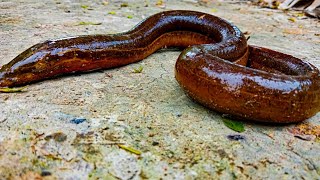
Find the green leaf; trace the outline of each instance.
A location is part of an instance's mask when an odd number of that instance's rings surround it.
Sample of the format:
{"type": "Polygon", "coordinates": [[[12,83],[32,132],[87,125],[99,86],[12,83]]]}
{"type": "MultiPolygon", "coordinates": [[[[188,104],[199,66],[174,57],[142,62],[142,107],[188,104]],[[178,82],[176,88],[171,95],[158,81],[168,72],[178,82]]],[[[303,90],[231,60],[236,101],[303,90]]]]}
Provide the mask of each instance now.
{"type": "Polygon", "coordinates": [[[213,9],[212,7],[211,12],[215,13],[219,11],[218,10],[214,8],[213,9]]]}
{"type": "Polygon", "coordinates": [[[223,118],[223,122],[225,125],[226,126],[231,129],[237,132],[243,132],[245,131],[243,123],[238,121],[234,121],[229,119],[223,118]]]}
{"type": "Polygon", "coordinates": [[[27,87],[20,87],[18,88],[0,88],[0,92],[5,93],[10,93],[23,92],[21,91],[27,87]]]}
{"type": "Polygon", "coordinates": [[[115,15],[117,13],[115,11],[112,11],[108,12],[108,14],[115,15]]]}
{"type": "Polygon", "coordinates": [[[86,9],[90,6],[87,5],[81,5],[81,8],[86,9]]]}
{"type": "Polygon", "coordinates": [[[80,21],[78,25],[100,25],[103,23],[99,22],[97,23],[91,22],[87,22],[81,21],[81,23],[80,21]]]}
{"type": "Polygon", "coordinates": [[[128,15],[127,17],[128,19],[132,19],[134,17],[132,15],[128,15]]]}
{"type": "Polygon", "coordinates": [[[139,66],[138,68],[134,68],[133,71],[133,73],[141,73],[143,70],[143,66],[139,66]]]}

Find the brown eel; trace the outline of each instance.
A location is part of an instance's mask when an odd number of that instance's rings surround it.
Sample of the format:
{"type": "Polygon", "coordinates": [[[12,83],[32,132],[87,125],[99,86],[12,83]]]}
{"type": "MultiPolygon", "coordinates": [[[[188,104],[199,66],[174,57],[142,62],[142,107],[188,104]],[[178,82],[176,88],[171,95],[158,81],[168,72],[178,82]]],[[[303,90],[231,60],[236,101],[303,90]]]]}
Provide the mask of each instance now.
{"type": "Polygon", "coordinates": [[[123,33],[108,35],[94,35],[80,36],[62,39],[46,41],[35,45],[26,50],[0,69],[0,87],[16,87],[51,78],[59,75],[105,69],[118,67],[142,60],[159,49],[166,47],[181,47],[185,48],[177,59],[175,76],[179,84],[192,99],[215,111],[243,119],[273,123],[289,123],[302,121],[316,114],[320,109],[320,79],[319,70],[314,66],[295,57],[268,49],[254,46],[248,46],[246,38],[238,28],[227,21],[215,16],[201,12],[174,10],[159,13],[151,16],[140,23],[131,30],[123,33]]]}

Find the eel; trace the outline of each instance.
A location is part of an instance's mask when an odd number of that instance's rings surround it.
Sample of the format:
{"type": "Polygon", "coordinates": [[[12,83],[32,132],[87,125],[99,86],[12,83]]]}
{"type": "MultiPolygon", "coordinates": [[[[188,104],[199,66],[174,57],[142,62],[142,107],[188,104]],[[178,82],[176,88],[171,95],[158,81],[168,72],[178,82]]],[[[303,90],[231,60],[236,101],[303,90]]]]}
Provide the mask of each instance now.
{"type": "Polygon", "coordinates": [[[319,70],[311,64],[295,57],[266,48],[248,45],[246,37],[236,26],[221,18],[201,12],[181,10],[174,10],[157,13],[147,18],[130,30],[126,32],[115,34],[86,35],[46,41],[32,46],[20,54],[7,64],[2,66],[0,70],[0,87],[17,87],[67,74],[85,72],[119,67],[142,60],[151,54],[162,48],[173,47],[184,48],[177,60],[175,67],[175,78],[189,97],[212,110],[238,118],[255,121],[271,123],[291,123],[300,122],[314,116],[320,109],[320,79],[319,70]]]}

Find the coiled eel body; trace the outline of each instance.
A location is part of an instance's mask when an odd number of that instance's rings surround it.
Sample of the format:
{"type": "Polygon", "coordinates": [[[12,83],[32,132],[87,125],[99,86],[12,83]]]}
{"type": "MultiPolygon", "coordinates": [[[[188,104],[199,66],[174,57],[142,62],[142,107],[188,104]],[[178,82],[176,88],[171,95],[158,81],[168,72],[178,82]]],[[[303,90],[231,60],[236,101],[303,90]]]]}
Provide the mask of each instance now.
{"type": "Polygon", "coordinates": [[[119,67],[142,60],[159,49],[166,47],[181,47],[185,48],[177,59],[175,76],[179,84],[192,99],[217,112],[229,114],[236,117],[249,120],[274,123],[289,123],[302,121],[316,114],[320,109],[320,79],[319,70],[314,66],[295,57],[268,49],[254,46],[248,46],[246,38],[237,27],[218,17],[200,12],[176,10],[158,13],[149,17],[140,23],[131,30],[123,33],[108,35],[94,35],[80,36],[56,40],[50,40],[35,45],[26,50],[0,69],[0,87],[12,87],[25,85],[66,74],[84,72],[119,67]]]}

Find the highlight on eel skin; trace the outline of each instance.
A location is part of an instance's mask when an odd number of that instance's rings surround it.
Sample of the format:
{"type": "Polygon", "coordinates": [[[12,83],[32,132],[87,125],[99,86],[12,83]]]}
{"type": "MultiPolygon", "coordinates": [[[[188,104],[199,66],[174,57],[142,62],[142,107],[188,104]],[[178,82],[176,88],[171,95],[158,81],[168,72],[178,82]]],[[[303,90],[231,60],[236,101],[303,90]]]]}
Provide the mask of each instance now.
{"type": "Polygon", "coordinates": [[[243,119],[273,123],[289,123],[302,121],[316,114],[320,109],[320,79],[319,70],[314,66],[295,57],[268,49],[254,46],[248,46],[245,36],[238,28],[227,21],[215,16],[200,12],[176,10],[158,13],[149,17],[140,23],[131,30],[123,33],[108,35],[94,35],[80,36],[62,39],[46,41],[35,45],[26,50],[0,69],[0,87],[13,87],[25,85],[66,74],[84,72],[119,67],[142,60],[160,48],[169,47],[181,47],[185,48],[178,58],[175,67],[175,77],[188,96],[205,106],[215,111],[243,119]]]}

